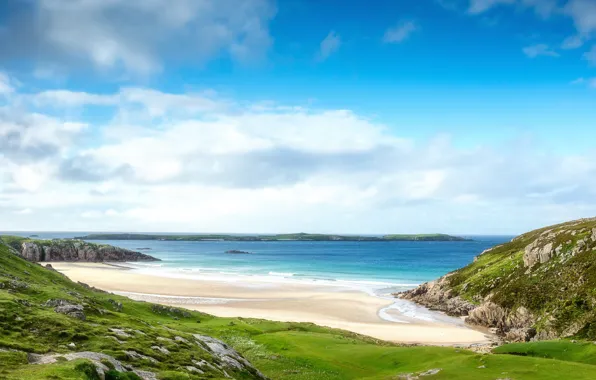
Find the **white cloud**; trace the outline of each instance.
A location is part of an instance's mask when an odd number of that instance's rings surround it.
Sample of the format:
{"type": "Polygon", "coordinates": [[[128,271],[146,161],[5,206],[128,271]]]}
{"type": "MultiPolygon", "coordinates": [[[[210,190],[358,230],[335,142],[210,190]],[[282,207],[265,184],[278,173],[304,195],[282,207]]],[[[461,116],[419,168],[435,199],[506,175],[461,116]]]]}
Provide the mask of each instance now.
{"type": "Polygon", "coordinates": [[[123,88],[111,94],[73,93],[64,90],[30,95],[28,113],[4,112],[0,125],[0,141],[12,140],[12,150],[0,149],[0,209],[36,211],[0,220],[0,230],[92,230],[272,232],[295,231],[366,233],[443,231],[448,233],[517,232],[541,224],[596,213],[596,157],[587,154],[560,156],[541,148],[538,143],[520,148],[510,144],[463,148],[445,136],[419,141],[403,138],[383,124],[348,110],[285,107],[271,102],[267,106],[219,100],[216,94],[164,93],[156,90],[123,88]],[[108,123],[89,126],[80,120],[40,114],[46,108],[95,106],[100,104],[116,116],[108,123]],[[77,139],[89,132],[94,139],[77,139]]]}
{"type": "Polygon", "coordinates": [[[32,212],[34,211],[30,208],[25,208],[23,209],[17,210],[13,212],[14,214],[19,215],[26,215],[34,213],[32,212]]]}
{"type": "Polygon", "coordinates": [[[592,0],[569,0],[565,7],[564,11],[572,18],[579,33],[583,36],[591,36],[596,29],[596,3],[592,0]]]}
{"type": "Polygon", "coordinates": [[[596,45],[593,45],[590,50],[583,54],[583,58],[589,62],[592,65],[596,66],[596,45]]]}
{"type": "Polygon", "coordinates": [[[409,38],[411,34],[419,29],[418,25],[413,21],[404,21],[393,27],[388,29],[385,33],[383,40],[386,43],[400,43],[404,41],[409,38]]]}
{"type": "Polygon", "coordinates": [[[514,4],[517,0],[470,0],[470,3],[468,11],[472,14],[479,14],[484,12],[496,6],[506,4],[514,4]]]}
{"type": "Polygon", "coordinates": [[[321,60],[325,60],[333,54],[338,51],[341,45],[341,38],[335,31],[331,31],[320,43],[319,51],[317,55],[317,59],[321,60]]]}
{"type": "Polygon", "coordinates": [[[0,96],[4,95],[8,95],[14,92],[14,88],[11,83],[11,80],[7,74],[1,71],[0,72],[0,96]]]}
{"type": "Polygon", "coordinates": [[[545,44],[537,44],[535,45],[528,46],[522,49],[525,55],[531,58],[535,58],[541,56],[557,57],[561,56],[555,51],[545,44]]]}
{"type": "Polygon", "coordinates": [[[496,7],[506,5],[515,5],[522,9],[532,9],[539,15],[544,18],[547,18],[553,14],[558,8],[557,0],[470,0],[469,3],[468,12],[472,14],[480,14],[488,11],[496,7]]]}
{"type": "Polygon", "coordinates": [[[262,56],[271,43],[268,25],[275,13],[275,8],[271,0],[180,0],[176,1],[162,0],[33,0],[21,4],[29,18],[10,26],[3,34],[4,38],[0,42],[5,50],[4,54],[23,55],[35,53],[35,59],[51,66],[65,63],[69,66],[78,61],[89,62],[101,70],[123,69],[131,74],[147,74],[160,70],[163,56],[185,57],[198,64],[223,53],[242,61],[262,56]]]}
{"type": "Polygon", "coordinates": [[[571,36],[567,38],[566,38],[561,45],[561,48],[566,50],[575,49],[579,48],[579,47],[583,46],[584,42],[582,37],[580,36],[571,36]]]}

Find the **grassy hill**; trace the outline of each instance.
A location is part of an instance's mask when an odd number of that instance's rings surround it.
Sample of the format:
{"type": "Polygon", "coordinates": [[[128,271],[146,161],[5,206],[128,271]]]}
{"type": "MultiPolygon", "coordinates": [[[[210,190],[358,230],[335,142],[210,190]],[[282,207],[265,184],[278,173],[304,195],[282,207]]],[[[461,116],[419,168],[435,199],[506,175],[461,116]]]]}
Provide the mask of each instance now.
{"type": "Polygon", "coordinates": [[[410,299],[433,308],[457,315],[467,315],[468,322],[495,328],[505,339],[517,341],[573,336],[596,340],[596,219],[583,219],[535,230],[522,235],[505,244],[489,249],[477,257],[474,262],[437,280],[405,293],[401,297],[410,299]]]}
{"type": "Polygon", "coordinates": [[[266,376],[272,379],[387,379],[412,378],[422,373],[433,379],[560,379],[571,373],[574,379],[596,379],[596,367],[591,359],[587,360],[593,352],[592,344],[564,342],[540,343],[534,346],[502,348],[503,354],[488,355],[457,348],[413,346],[401,346],[375,340],[347,332],[301,323],[285,323],[251,319],[213,317],[205,314],[130,300],[74,283],[59,273],[21,259],[6,245],[0,243],[0,379],[99,379],[97,368],[103,369],[106,379],[137,379],[141,376],[160,379],[185,379],[226,378],[224,372],[236,379],[255,379],[261,376],[248,362],[240,368],[233,366],[233,360],[243,363],[243,358],[234,356],[232,348],[239,352],[266,376]],[[552,355],[552,344],[563,344],[574,348],[573,355],[552,355]],[[219,338],[229,346],[215,343],[206,337],[219,338]],[[49,364],[34,364],[45,361],[49,364]]]}

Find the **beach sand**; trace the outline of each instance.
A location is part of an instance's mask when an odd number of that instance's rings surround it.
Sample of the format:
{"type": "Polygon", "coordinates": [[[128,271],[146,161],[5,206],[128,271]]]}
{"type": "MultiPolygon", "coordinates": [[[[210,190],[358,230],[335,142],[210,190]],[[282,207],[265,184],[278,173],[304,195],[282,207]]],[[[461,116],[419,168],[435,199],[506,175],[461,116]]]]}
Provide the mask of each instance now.
{"type": "Polygon", "coordinates": [[[140,273],[118,265],[91,263],[50,263],[53,267],[75,281],[80,281],[104,290],[127,296],[134,299],[183,307],[222,317],[234,317],[257,318],[289,322],[310,322],[323,326],[342,329],[393,342],[444,345],[464,345],[490,342],[490,338],[485,332],[469,328],[459,323],[452,323],[446,318],[431,322],[407,317],[390,310],[402,323],[388,321],[379,317],[379,311],[392,304],[392,300],[380,298],[355,289],[306,283],[264,282],[248,278],[213,279],[175,278],[140,273]]]}

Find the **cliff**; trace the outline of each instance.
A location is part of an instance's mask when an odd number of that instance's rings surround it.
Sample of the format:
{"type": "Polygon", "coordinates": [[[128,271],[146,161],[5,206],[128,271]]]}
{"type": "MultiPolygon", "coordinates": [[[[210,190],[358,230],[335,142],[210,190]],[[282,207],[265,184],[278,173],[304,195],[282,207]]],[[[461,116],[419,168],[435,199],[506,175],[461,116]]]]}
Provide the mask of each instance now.
{"type": "Polygon", "coordinates": [[[488,249],[475,258],[471,264],[412,290],[397,294],[401,298],[411,300],[435,310],[439,310],[454,316],[465,316],[468,323],[491,328],[506,341],[530,341],[573,336],[594,339],[596,334],[596,218],[573,221],[540,229],[518,236],[510,242],[488,249]]]}
{"type": "Polygon", "coordinates": [[[61,239],[47,240],[35,240],[12,236],[1,236],[0,239],[12,247],[23,258],[29,261],[36,262],[71,261],[94,262],[120,262],[143,261],[160,261],[157,258],[137,252],[117,247],[90,243],[78,240],[61,239]]]}

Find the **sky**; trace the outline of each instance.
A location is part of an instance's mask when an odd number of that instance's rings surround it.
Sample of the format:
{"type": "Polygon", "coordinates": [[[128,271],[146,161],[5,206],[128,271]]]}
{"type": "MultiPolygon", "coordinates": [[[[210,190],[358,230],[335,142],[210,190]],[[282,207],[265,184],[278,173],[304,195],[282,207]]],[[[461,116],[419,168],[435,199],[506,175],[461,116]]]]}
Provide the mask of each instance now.
{"type": "Polygon", "coordinates": [[[0,231],[85,231],[270,233],[301,232],[372,234],[395,233],[515,234],[561,221],[596,216],[596,0],[326,0],[4,0],[0,4],[0,231]]]}

